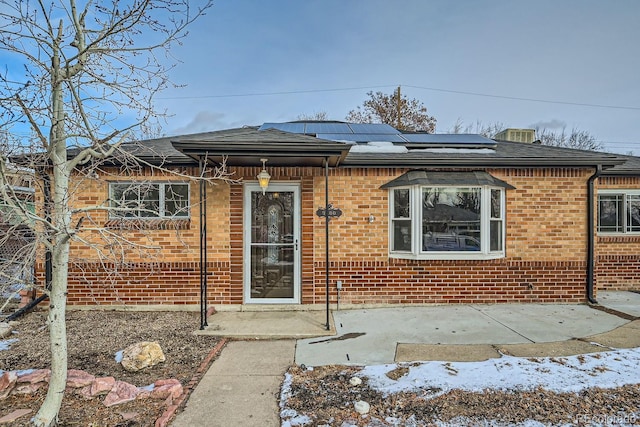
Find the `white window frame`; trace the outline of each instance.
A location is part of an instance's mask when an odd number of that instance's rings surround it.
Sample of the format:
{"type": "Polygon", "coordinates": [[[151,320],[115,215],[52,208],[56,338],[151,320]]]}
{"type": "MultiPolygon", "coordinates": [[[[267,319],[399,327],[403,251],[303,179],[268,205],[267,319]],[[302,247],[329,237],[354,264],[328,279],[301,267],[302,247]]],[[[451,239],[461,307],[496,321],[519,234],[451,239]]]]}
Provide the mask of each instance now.
{"type": "Polygon", "coordinates": [[[629,196],[640,197],[640,190],[614,189],[604,189],[598,191],[596,203],[597,209],[596,224],[596,228],[598,235],[608,236],[636,236],[640,235],[640,231],[629,231],[628,216],[628,206],[629,196]],[[623,218],[622,231],[600,231],[600,195],[621,195],[623,204],[623,218]]]}
{"type": "Polygon", "coordinates": [[[142,216],[138,214],[136,215],[127,215],[115,209],[110,210],[109,215],[110,219],[154,220],[163,219],[189,219],[191,215],[190,210],[191,206],[190,199],[191,191],[189,182],[177,182],[161,181],[155,182],[119,181],[109,182],[109,199],[111,208],[117,208],[117,201],[112,197],[115,186],[122,186],[126,185],[134,187],[137,186],[158,186],[158,193],[159,195],[157,215],[142,216]],[[187,204],[186,209],[180,210],[179,214],[165,215],[166,208],[165,204],[166,200],[166,190],[168,186],[175,186],[178,185],[187,186],[187,204]]]}
{"type": "Polygon", "coordinates": [[[423,260],[477,260],[505,258],[506,232],[506,191],[503,187],[470,185],[439,185],[435,186],[413,185],[415,186],[394,187],[389,189],[389,257],[393,258],[423,260]],[[480,237],[481,251],[425,251],[421,248],[423,243],[422,228],[422,214],[421,203],[416,203],[415,200],[422,200],[422,188],[481,188],[481,218],[480,237]],[[393,251],[394,190],[402,189],[410,189],[410,202],[411,230],[412,238],[411,251],[393,251]],[[501,220],[501,250],[490,251],[490,225],[492,221],[501,220]],[[491,218],[491,190],[498,190],[500,194],[500,218],[491,218]]]}

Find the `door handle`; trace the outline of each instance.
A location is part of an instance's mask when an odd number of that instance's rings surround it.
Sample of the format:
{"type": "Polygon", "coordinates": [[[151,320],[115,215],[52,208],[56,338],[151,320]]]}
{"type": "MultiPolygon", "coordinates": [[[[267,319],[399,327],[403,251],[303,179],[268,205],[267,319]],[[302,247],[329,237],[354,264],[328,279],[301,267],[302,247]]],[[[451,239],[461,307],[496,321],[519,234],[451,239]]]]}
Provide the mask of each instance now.
{"type": "Polygon", "coordinates": [[[294,243],[294,248],[296,252],[298,249],[298,240],[296,239],[294,243]]]}

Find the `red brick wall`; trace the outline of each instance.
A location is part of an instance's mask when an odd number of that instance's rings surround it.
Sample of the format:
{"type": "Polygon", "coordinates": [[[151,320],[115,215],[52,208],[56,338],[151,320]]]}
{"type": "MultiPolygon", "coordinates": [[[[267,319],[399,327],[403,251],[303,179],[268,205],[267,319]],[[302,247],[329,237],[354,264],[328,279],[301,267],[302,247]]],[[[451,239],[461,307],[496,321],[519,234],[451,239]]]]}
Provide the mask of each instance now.
{"type": "MultiPolygon", "coordinates": [[[[343,280],[342,303],[361,304],[543,302],[581,302],[585,300],[587,226],[586,222],[587,180],[593,169],[492,169],[488,172],[517,188],[506,192],[506,259],[478,261],[413,261],[388,258],[388,192],[379,186],[407,171],[394,168],[368,169],[357,168],[330,170],[330,203],[343,210],[343,216],[331,222],[330,284],[332,302],[336,301],[335,280],[343,280]]],[[[153,260],[134,253],[129,254],[130,269],[120,276],[109,273],[109,269],[98,265],[83,245],[75,244],[72,249],[77,259],[70,276],[69,299],[71,305],[114,304],[152,304],[199,305],[199,227],[197,185],[192,183],[192,216],[186,228],[181,230],[147,230],[138,234],[131,232],[136,241],[150,242],[160,248],[153,260]]],[[[243,182],[254,181],[261,168],[252,168],[234,168],[235,177],[243,180],[233,184],[208,187],[208,232],[209,304],[243,304],[243,182]]],[[[302,227],[301,243],[302,279],[302,304],[321,304],[325,302],[325,221],[315,215],[315,210],[324,204],[325,177],[323,168],[278,168],[268,168],[273,181],[292,181],[301,185],[302,227]]],[[[623,243],[598,237],[597,284],[604,289],[623,288],[629,284],[638,285],[640,238],[624,238],[623,243]]],[[[95,182],[90,189],[101,201],[106,192],[106,183],[95,182]]],[[[78,206],[95,203],[94,196],[77,199],[78,206]]],[[[605,184],[627,187],[635,183],[612,181],[605,184]]],[[[95,217],[97,225],[107,219],[95,217]]]]}
{"type": "MultiPolygon", "coordinates": [[[[596,288],[603,290],[640,290],[640,235],[598,235],[596,239],[596,253],[595,278],[596,288]]],[[[640,189],[640,177],[603,177],[598,180],[598,189],[609,189],[632,190],[640,189]]]]}
{"type": "MultiPolygon", "coordinates": [[[[506,258],[497,260],[463,261],[403,260],[388,258],[388,191],[378,187],[403,173],[405,169],[352,169],[332,171],[330,179],[330,202],[343,210],[343,215],[330,223],[330,279],[331,301],[336,301],[335,280],[343,280],[341,302],[348,304],[365,304],[543,302],[585,302],[587,237],[586,231],[587,179],[594,172],[584,169],[495,169],[487,171],[517,188],[506,192],[506,258]],[[373,223],[368,223],[369,214],[375,218],[373,223]]],[[[315,218],[315,254],[316,287],[313,300],[316,304],[325,301],[325,261],[324,219],[315,218]]],[[[315,198],[317,205],[324,205],[324,177],[316,177],[315,198]]]]}
{"type": "MultiPolygon", "coordinates": [[[[424,261],[392,260],[388,262],[330,262],[331,284],[338,280],[343,280],[343,287],[340,293],[340,304],[476,303],[554,302],[579,303],[585,300],[586,263],[572,262],[534,262],[501,260],[481,261],[424,261]]],[[[316,276],[315,303],[325,302],[325,263],[316,263],[316,276]]],[[[337,293],[335,286],[330,286],[330,300],[335,304],[337,293]]]]}
{"type": "MultiPolygon", "coordinates": [[[[157,263],[133,263],[125,265],[86,263],[75,263],[69,267],[68,296],[68,304],[72,306],[149,305],[197,305],[200,301],[200,268],[197,262],[159,262],[157,263]]],[[[227,304],[232,294],[229,277],[229,264],[225,262],[209,262],[207,266],[208,272],[208,304],[227,304]]],[[[44,267],[39,265],[39,279],[43,280],[42,273],[44,267]]]]}

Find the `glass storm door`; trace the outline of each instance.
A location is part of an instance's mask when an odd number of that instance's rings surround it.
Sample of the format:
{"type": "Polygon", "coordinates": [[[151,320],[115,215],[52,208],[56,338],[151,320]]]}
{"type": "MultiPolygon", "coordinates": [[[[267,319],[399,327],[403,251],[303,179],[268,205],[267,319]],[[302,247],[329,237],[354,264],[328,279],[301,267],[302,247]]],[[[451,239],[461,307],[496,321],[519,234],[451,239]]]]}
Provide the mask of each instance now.
{"type": "Polygon", "coordinates": [[[299,256],[299,231],[300,227],[299,186],[271,183],[264,195],[257,184],[245,184],[244,201],[244,240],[245,244],[244,287],[245,303],[300,303],[299,256]]]}

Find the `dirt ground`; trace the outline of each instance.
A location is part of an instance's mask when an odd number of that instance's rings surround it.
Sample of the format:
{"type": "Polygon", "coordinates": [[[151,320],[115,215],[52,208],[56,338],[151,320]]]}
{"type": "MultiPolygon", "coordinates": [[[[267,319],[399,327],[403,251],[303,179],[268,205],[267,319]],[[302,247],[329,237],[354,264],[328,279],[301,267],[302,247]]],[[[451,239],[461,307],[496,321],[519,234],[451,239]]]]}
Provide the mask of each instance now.
{"type": "MultiPolygon", "coordinates": [[[[139,386],[146,386],[158,380],[174,378],[180,380],[184,387],[189,382],[200,365],[219,340],[215,337],[199,336],[192,333],[199,328],[199,313],[187,312],[129,312],[107,311],[69,311],[67,318],[69,369],[80,369],[98,377],[107,376],[139,386]],[[155,366],[136,373],[127,372],[114,358],[117,352],[138,341],[158,341],[165,355],[166,361],[155,366]]],[[[64,399],[60,417],[60,426],[153,426],[155,421],[166,410],[163,401],[139,400],[106,408],[99,399],[88,400],[68,394],[64,399]]],[[[17,341],[9,349],[0,352],[0,370],[14,370],[50,368],[49,338],[45,311],[36,311],[21,317],[15,329],[17,341]]],[[[46,394],[45,389],[32,396],[12,396],[0,402],[0,417],[17,409],[28,408],[33,410],[31,416],[35,415],[46,394]]],[[[29,416],[25,416],[13,423],[2,425],[19,426],[29,425],[29,416]]]]}
{"type": "MultiPolygon", "coordinates": [[[[595,388],[578,393],[558,394],[541,389],[527,392],[486,390],[482,394],[455,390],[442,394],[432,389],[433,396],[416,393],[403,393],[386,396],[364,385],[356,389],[349,385],[349,379],[359,371],[360,367],[331,366],[307,370],[293,365],[288,372],[292,376],[291,394],[286,407],[309,419],[308,426],[330,425],[379,426],[398,425],[424,426],[444,422],[453,425],[520,425],[534,419],[545,425],[636,425],[640,419],[640,385],[632,385],[606,390],[595,388]],[[353,401],[364,400],[371,404],[372,410],[367,416],[359,416],[354,410],[353,401]]],[[[70,311],[68,317],[69,369],[83,369],[94,376],[111,376],[138,386],[146,386],[160,379],[176,378],[186,386],[202,362],[218,342],[218,338],[193,335],[199,324],[199,313],[162,312],[70,311]],[[136,373],[127,372],[115,360],[115,353],[138,341],[159,341],[167,360],[152,368],[136,373]]],[[[165,409],[163,401],[139,400],[107,408],[100,399],[86,400],[69,394],[64,400],[60,416],[60,426],[152,426],[165,409]]],[[[50,360],[45,312],[35,312],[22,317],[16,329],[18,339],[9,350],[0,351],[0,370],[17,370],[49,367],[50,360]]],[[[44,389],[36,395],[13,397],[0,401],[0,417],[22,407],[32,409],[35,414],[46,393],[44,389]]],[[[6,426],[28,426],[30,416],[26,416],[6,426]]]]}
{"type": "MultiPolygon", "coordinates": [[[[577,393],[557,393],[540,388],[532,391],[516,390],[507,391],[487,390],[480,392],[471,392],[455,389],[442,394],[440,389],[423,389],[418,392],[406,392],[384,395],[366,385],[366,381],[357,387],[351,386],[348,380],[360,372],[361,367],[328,366],[307,370],[294,366],[288,372],[292,376],[290,396],[286,407],[295,411],[296,415],[308,418],[305,426],[365,426],[370,427],[393,426],[430,426],[439,425],[462,426],[532,426],[534,421],[546,426],[630,426],[640,424],[640,386],[629,385],[611,389],[590,388],[577,393]],[[371,410],[365,417],[356,413],[353,403],[360,400],[369,402],[371,410]]],[[[397,375],[405,375],[401,370],[397,375]]]]}

